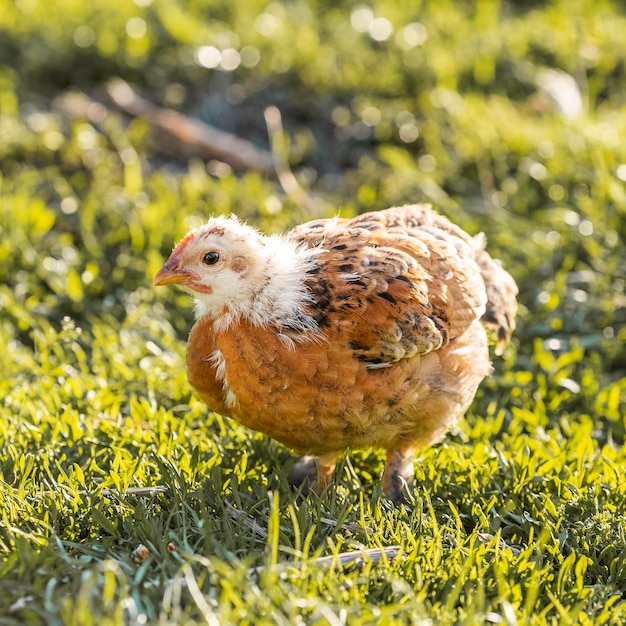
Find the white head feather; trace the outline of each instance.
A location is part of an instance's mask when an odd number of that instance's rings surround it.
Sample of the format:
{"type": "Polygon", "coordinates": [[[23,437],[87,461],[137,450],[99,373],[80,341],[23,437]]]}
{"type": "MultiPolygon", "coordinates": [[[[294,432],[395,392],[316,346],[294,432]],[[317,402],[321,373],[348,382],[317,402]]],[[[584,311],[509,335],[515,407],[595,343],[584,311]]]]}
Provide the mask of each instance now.
{"type": "Polygon", "coordinates": [[[257,325],[265,326],[269,325],[303,331],[317,329],[317,323],[304,311],[304,305],[311,300],[305,285],[306,272],[315,264],[316,251],[299,246],[285,237],[277,235],[265,236],[234,217],[213,217],[205,224],[190,232],[175,248],[168,263],[190,274],[192,278],[184,283],[194,296],[196,317],[212,316],[217,331],[225,330],[234,322],[244,316],[257,325]],[[215,263],[209,264],[205,261],[210,253],[218,254],[215,263]]]}

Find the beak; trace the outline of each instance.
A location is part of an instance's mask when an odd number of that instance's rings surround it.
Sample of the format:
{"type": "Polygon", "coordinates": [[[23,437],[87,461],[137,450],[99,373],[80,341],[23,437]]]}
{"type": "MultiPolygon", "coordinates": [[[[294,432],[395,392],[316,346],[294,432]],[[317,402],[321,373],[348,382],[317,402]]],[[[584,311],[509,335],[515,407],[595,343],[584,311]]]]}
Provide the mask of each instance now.
{"type": "Polygon", "coordinates": [[[160,286],[174,284],[184,284],[195,275],[187,269],[179,269],[179,263],[178,259],[170,257],[163,267],[158,272],[155,276],[153,282],[153,286],[160,286]]]}

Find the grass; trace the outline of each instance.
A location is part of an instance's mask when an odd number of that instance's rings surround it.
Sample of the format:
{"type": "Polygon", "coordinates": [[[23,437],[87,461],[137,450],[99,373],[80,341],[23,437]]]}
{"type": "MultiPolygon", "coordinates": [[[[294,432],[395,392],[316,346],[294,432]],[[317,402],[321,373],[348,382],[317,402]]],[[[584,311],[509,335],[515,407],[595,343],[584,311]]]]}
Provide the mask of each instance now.
{"type": "Polygon", "coordinates": [[[404,2],[381,0],[368,6],[345,2],[143,2],[58,0],[53,20],[47,3],[0,1],[0,346],[0,613],[2,624],[414,624],[622,624],[626,619],[626,496],[624,438],[626,431],[626,187],[626,83],[623,41],[626,13],[619,2],[404,2]],[[101,85],[120,75],[151,100],[268,146],[262,109],[275,103],[283,114],[292,169],[317,213],[350,215],[403,202],[430,201],[471,233],[481,231],[520,285],[519,331],[460,425],[441,445],[420,452],[416,487],[408,504],[396,508],[380,497],[381,453],[355,450],[342,462],[334,491],[301,499],[286,486],[289,451],[209,410],[193,397],[185,377],[184,345],[193,314],[186,295],[151,289],[151,278],[185,230],[212,213],[235,212],[270,232],[286,228],[308,216],[271,176],[231,170],[167,145],[143,120],[126,118],[111,108],[96,124],[67,111],[60,96],[76,88],[107,104],[101,85]],[[203,68],[200,46],[239,50],[241,63],[235,70],[203,68]],[[549,69],[575,80],[568,102],[551,95],[549,69]],[[341,564],[333,555],[380,548],[377,556],[341,564]],[[397,546],[392,559],[381,549],[397,546]]]}

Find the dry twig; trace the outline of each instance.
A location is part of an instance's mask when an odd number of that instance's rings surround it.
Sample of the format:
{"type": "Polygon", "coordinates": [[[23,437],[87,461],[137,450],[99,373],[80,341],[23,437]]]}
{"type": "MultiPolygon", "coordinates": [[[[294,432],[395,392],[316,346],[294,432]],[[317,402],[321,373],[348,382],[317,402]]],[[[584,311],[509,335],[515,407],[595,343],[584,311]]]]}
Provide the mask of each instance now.
{"type": "Polygon", "coordinates": [[[210,126],[202,122],[173,111],[156,106],[138,95],[130,85],[121,79],[117,78],[108,82],[106,86],[107,93],[115,105],[124,112],[147,120],[156,127],[176,139],[194,147],[204,156],[220,160],[239,170],[252,169],[267,172],[274,168],[271,155],[248,141],[210,126]]]}
{"type": "Polygon", "coordinates": [[[266,107],[264,114],[272,152],[273,161],[277,177],[279,182],[286,194],[290,197],[299,205],[310,211],[316,209],[316,204],[312,197],[308,195],[304,188],[300,185],[289,166],[287,155],[288,151],[284,136],[281,113],[279,109],[274,106],[266,107]]]}
{"type": "MultiPolygon", "coordinates": [[[[331,568],[338,567],[343,568],[349,565],[356,565],[360,567],[364,566],[367,562],[371,562],[376,565],[385,559],[391,561],[397,557],[401,549],[399,545],[395,545],[382,548],[374,548],[344,552],[339,554],[322,557],[316,559],[308,564],[317,567],[327,567],[331,568]]],[[[295,564],[292,563],[278,563],[274,569],[280,572],[295,564]]],[[[256,567],[249,570],[249,574],[262,574],[267,568],[264,567],[256,567]]]]}
{"type": "Polygon", "coordinates": [[[267,531],[260,526],[252,517],[247,515],[245,512],[235,508],[232,504],[225,500],[226,510],[232,519],[239,520],[243,524],[252,530],[265,540],[268,536],[267,531]]]}
{"type": "MultiPolygon", "coordinates": [[[[222,161],[237,170],[253,169],[266,173],[273,171],[274,166],[271,154],[246,140],[207,125],[202,122],[176,112],[156,106],[139,96],[128,83],[120,79],[115,79],[106,84],[107,93],[116,107],[127,114],[145,119],[157,129],[177,141],[193,148],[203,157],[222,161]]],[[[110,111],[107,106],[82,92],[74,90],[63,95],[59,102],[62,107],[71,114],[89,120],[92,124],[101,125],[110,111]]],[[[161,149],[166,149],[167,145],[161,144],[161,149]]]]}
{"type": "Polygon", "coordinates": [[[167,491],[168,487],[164,485],[154,485],[156,486],[140,487],[135,488],[131,487],[121,492],[115,489],[103,489],[101,494],[105,496],[111,495],[124,496],[130,495],[133,496],[148,496],[152,497],[167,491]]]}

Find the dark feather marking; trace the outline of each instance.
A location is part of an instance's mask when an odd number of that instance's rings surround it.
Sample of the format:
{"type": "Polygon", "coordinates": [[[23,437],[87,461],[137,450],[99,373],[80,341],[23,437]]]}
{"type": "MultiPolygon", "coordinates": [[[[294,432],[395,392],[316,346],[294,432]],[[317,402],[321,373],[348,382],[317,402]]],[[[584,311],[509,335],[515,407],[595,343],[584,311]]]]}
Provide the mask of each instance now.
{"type": "Polygon", "coordinates": [[[363,280],[359,279],[353,279],[355,280],[350,280],[348,281],[350,285],[355,285],[363,287],[366,287],[367,285],[363,280]]]}
{"type": "Polygon", "coordinates": [[[377,295],[393,304],[397,304],[397,300],[390,294],[387,292],[378,292],[377,295]]]}
{"type": "Polygon", "coordinates": [[[406,276],[400,274],[395,276],[395,279],[404,281],[405,282],[410,285],[412,285],[412,281],[406,276]]]}

